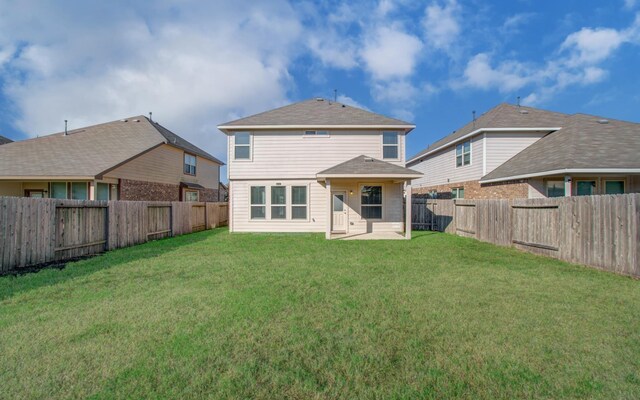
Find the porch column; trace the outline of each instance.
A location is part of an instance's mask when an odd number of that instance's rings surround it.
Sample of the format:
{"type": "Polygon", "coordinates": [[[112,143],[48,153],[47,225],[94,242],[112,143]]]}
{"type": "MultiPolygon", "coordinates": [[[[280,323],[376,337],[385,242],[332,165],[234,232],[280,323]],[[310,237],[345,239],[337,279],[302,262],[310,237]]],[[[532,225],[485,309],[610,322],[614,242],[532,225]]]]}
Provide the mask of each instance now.
{"type": "Polygon", "coordinates": [[[405,185],[406,200],[405,213],[406,213],[405,220],[405,235],[406,239],[411,240],[412,222],[412,188],[411,181],[408,181],[405,185]]]}
{"type": "Polygon", "coordinates": [[[331,233],[332,215],[331,210],[331,189],[330,180],[326,179],[327,204],[326,221],[326,228],[325,237],[326,239],[330,239],[331,233]]]}
{"type": "Polygon", "coordinates": [[[567,174],[564,178],[564,186],[565,196],[569,197],[572,196],[572,180],[570,176],[568,175],[567,174]]]}

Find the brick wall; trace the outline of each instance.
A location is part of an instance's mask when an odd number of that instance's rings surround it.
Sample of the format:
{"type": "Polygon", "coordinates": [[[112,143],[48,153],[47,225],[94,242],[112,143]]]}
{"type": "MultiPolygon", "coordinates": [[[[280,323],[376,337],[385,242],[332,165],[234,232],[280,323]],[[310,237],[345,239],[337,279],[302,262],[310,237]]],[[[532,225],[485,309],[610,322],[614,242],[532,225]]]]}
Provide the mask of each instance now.
{"type": "Polygon", "coordinates": [[[199,190],[200,194],[199,195],[199,199],[200,201],[209,202],[214,202],[223,201],[222,199],[218,200],[218,190],[216,189],[203,189],[199,190]]]}
{"type": "Polygon", "coordinates": [[[465,192],[464,199],[504,199],[529,198],[529,183],[525,180],[518,180],[489,184],[480,184],[479,181],[471,181],[451,183],[444,185],[438,185],[434,186],[413,188],[412,193],[417,194],[424,194],[429,193],[435,190],[438,194],[438,198],[446,199],[451,197],[451,189],[463,187],[465,192]]]}
{"type": "Polygon", "coordinates": [[[180,201],[180,189],[179,185],[166,184],[162,183],[150,182],[124,179],[120,179],[120,200],[147,201],[180,201]]]}

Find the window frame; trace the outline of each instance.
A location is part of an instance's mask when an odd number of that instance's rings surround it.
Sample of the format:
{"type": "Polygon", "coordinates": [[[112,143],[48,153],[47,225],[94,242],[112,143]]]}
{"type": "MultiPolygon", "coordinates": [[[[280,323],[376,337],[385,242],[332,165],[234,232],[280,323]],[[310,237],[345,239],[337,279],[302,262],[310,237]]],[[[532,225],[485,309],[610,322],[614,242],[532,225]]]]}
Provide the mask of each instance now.
{"type": "Polygon", "coordinates": [[[286,185],[270,185],[269,188],[269,220],[284,221],[288,220],[289,213],[288,210],[288,191],[286,185]],[[273,203],[273,188],[284,189],[284,203],[273,203]],[[274,207],[284,208],[285,212],[284,214],[284,218],[274,218],[273,215],[274,215],[273,210],[274,207]]]}
{"type": "MultiPolygon", "coordinates": [[[[610,182],[622,182],[623,193],[621,194],[625,194],[627,193],[626,189],[627,189],[626,179],[622,178],[612,178],[610,179],[604,179],[603,181],[602,194],[608,195],[607,190],[607,183],[610,182]]],[[[613,194],[611,195],[615,195],[617,194],[613,194]]]]}
{"type": "Polygon", "coordinates": [[[463,185],[463,187],[452,187],[451,190],[451,198],[454,199],[464,199],[465,190],[463,185]],[[462,192],[462,197],[458,196],[460,195],[460,192],[462,192]],[[455,192],[455,196],[454,194],[455,192]]]}
{"type": "Polygon", "coordinates": [[[574,180],[575,184],[575,191],[574,195],[577,196],[584,196],[597,195],[599,190],[598,179],[592,178],[594,179],[588,179],[584,178],[586,179],[576,179],[574,180]],[[588,195],[584,195],[578,194],[578,190],[579,182],[592,182],[596,185],[593,186],[593,193],[592,193],[588,195]]]}
{"type": "Polygon", "coordinates": [[[197,156],[194,154],[186,152],[184,152],[183,159],[183,174],[191,176],[196,176],[197,172],[197,156]],[[188,165],[187,158],[192,156],[193,160],[193,165],[189,164],[188,165]],[[193,173],[191,173],[191,168],[193,168],[193,173]],[[187,167],[189,167],[189,169],[187,172],[187,167]]]}
{"type": "Polygon", "coordinates": [[[290,212],[290,221],[297,221],[308,222],[310,217],[310,209],[309,205],[310,199],[310,189],[309,184],[290,184],[290,200],[289,204],[290,212]],[[293,192],[294,192],[293,187],[301,187],[305,188],[305,204],[294,204],[293,192]],[[294,214],[293,209],[296,208],[300,208],[305,206],[306,212],[305,218],[294,218],[294,214]]]}
{"type": "Polygon", "coordinates": [[[89,183],[89,182],[80,181],[77,181],[73,182],[69,182],[70,186],[70,190],[68,193],[70,199],[75,200],[88,200],[90,196],[89,183]],[[86,198],[82,199],[79,199],[73,198],[73,188],[74,184],[85,184],[86,194],[86,198]]]}
{"type": "Polygon", "coordinates": [[[94,193],[95,200],[98,200],[105,201],[105,199],[99,199],[99,189],[100,185],[106,185],[107,189],[107,197],[106,201],[112,200],[111,199],[111,184],[103,182],[95,182],[94,193]]]}
{"type": "Polygon", "coordinates": [[[249,221],[263,221],[268,220],[267,209],[268,204],[267,191],[267,185],[249,185],[249,221]],[[253,188],[264,188],[264,203],[253,203],[253,198],[252,194],[253,188]],[[252,211],[254,207],[261,207],[265,210],[263,211],[264,217],[254,218],[252,211]]]}
{"type": "Polygon", "coordinates": [[[49,182],[49,189],[48,196],[49,198],[58,199],[69,199],[69,186],[67,181],[63,182],[58,181],[54,182],[49,182]],[[63,184],[65,188],[65,197],[63,198],[57,197],[53,197],[53,184],[56,183],[63,184]]]}
{"type": "Polygon", "coordinates": [[[385,217],[385,185],[380,183],[360,183],[359,187],[360,219],[370,221],[383,221],[385,217]],[[380,204],[363,204],[362,199],[362,193],[365,186],[377,187],[381,188],[380,194],[381,198],[380,204]],[[381,209],[380,218],[365,218],[363,215],[363,207],[380,207],[381,209]]]}
{"type": "Polygon", "coordinates": [[[253,155],[253,132],[242,131],[240,132],[234,132],[233,137],[233,144],[234,142],[233,151],[233,160],[240,162],[248,162],[252,161],[253,155]],[[236,158],[236,147],[249,147],[249,154],[248,158],[236,158]],[[237,144],[236,137],[239,134],[247,134],[249,138],[249,144],[237,144]]]}
{"type": "Polygon", "coordinates": [[[460,168],[472,165],[472,147],[473,143],[471,139],[462,142],[456,143],[454,151],[455,157],[455,164],[456,168],[460,168]],[[467,153],[469,156],[469,160],[468,164],[464,164],[464,157],[467,153]],[[464,145],[469,142],[469,151],[467,152],[464,151],[464,145]],[[458,166],[458,158],[460,157],[463,162],[458,166]],[[461,154],[458,154],[458,147],[462,148],[461,154]]]}
{"type": "Polygon", "coordinates": [[[565,197],[566,195],[566,189],[565,187],[566,183],[562,180],[546,180],[545,183],[545,196],[548,198],[552,198],[565,197]],[[563,188],[563,192],[562,196],[549,196],[549,183],[559,183],[561,184],[563,188]]]}
{"type": "Polygon", "coordinates": [[[326,130],[304,130],[303,133],[302,137],[305,138],[326,138],[331,136],[330,131],[326,130]],[[320,134],[319,132],[325,132],[320,134]]]}
{"type": "Polygon", "coordinates": [[[381,144],[382,160],[401,160],[400,143],[400,132],[396,131],[382,131],[381,137],[381,141],[382,145],[381,144]],[[396,158],[388,157],[384,157],[384,151],[386,147],[396,147],[396,158]],[[392,133],[396,135],[396,143],[392,143],[386,144],[384,142],[384,136],[389,133],[392,133]]]}
{"type": "Polygon", "coordinates": [[[183,201],[188,202],[199,202],[199,196],[200,192],[198,190],[184,189],[184,194],[183,201]],[[196,200],[188,200],[187,198],[187,194],[189,193],[196,193],[196,200]]]}

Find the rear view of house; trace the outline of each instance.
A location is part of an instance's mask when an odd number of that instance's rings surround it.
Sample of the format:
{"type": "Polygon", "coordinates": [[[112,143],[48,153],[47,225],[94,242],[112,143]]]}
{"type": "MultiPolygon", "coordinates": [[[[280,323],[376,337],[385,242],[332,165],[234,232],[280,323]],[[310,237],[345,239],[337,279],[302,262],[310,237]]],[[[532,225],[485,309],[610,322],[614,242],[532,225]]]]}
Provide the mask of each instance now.
{"type": "Polygon", "coordinates": [[[415,181],[414,192],[444,198],[531,198],[601,194],[640,193],[640,124],[614,120],[583,114],[572,115],[506,104],[501,104],[460,129],[412,157],[406,164],[412,168],[424,173],[424,177],[415,181]]]}
{"type": "MultiPolygon", "coordinates": [[[[236,232],[325,232],[326,238],[373,233],[394,235],[404,232],[408,215],[403,208],[405,193],[410,202],[412,180],[422,175],[418,172],[405,168],[405,137],[415,126],[409,123],[324,99],[312,99],[223,124],[217,127],[228,136],[230,230],[236,232]]],[[[410,228],[405,234],[410,238],[410,228]]]]}
{"type": "Polygon", "coordinates": [[[219,201],[219,170],[222,162],[159,124],[143,116],[138,116],[31,139],[0,145],[0,196],[18,196],[89,200],[207,201],[219,201]]]}

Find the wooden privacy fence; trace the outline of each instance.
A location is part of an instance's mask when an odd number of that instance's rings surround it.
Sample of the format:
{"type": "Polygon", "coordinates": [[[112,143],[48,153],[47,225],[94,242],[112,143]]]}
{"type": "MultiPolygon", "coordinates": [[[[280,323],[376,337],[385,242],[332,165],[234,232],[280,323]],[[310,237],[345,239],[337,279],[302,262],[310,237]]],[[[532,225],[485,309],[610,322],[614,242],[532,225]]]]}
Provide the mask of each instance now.
{"type": "Polygon", "coordinates": [[[0,197],[0,273],[29,266],[94,254],[117,248],[126,247],[152,240],[194,232],[226,225],[228,220],[228,203],[116,201],[86,201],[0,197]]]}
{"type": "Polygon", "coordinates": [[[437,200],[418,198],[413,201],[412,208],[413,229],[425,229],[453,233],[504,246],[513,246],[520,249],[631,276],[640,277],[640,194],[586,196],[543,199],[495,200],[437,200]]]}

